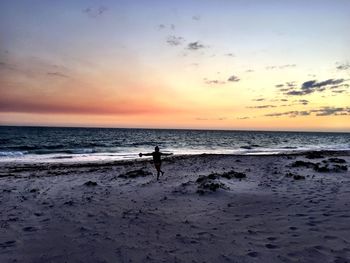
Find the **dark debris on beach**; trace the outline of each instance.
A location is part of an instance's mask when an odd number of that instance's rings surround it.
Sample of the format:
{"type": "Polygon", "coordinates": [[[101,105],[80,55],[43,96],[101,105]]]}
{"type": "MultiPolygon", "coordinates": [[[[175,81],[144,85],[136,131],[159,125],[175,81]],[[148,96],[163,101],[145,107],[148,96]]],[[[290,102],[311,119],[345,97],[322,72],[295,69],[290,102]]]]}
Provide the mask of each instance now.
{"type": "Polygon", "coordinates": [[[315,171],[318,172],[344,172],[348,170],[348,166],[345,163],[347,162],[343,159],[337,158],[330,158],[326,160],[324,160],[321,162],[315,163],[307,161],[298,160],[292,163],[290,166],[294,168],[298,167],[311,168],[315,171]],[[344,164],[345,165],[340,165],[340,164],[344,164]]]}
{"type": "Polygon", "coordinates": [[[202,194],[206,193],[208,191],[214,192],[219,189],[229,189],[229,187],[227,186],[219,180],[220,178],[231,179],[235,178],[240,180],[244,178],[246,178],[246,174],[238,172],[231,170],[231,171],[220,174],[216,173],[212,173],[206,176],[203,175],[199,176],[196,182],[198,185],[197,193],[202,194]]]}
{"type": "Polygon", "coordinates": [[[91,181],[87,181],[89,182],[84,183],[84,185],[89,187],[93,186],[97,186],[98,185],[97,182],[91,181]]]}

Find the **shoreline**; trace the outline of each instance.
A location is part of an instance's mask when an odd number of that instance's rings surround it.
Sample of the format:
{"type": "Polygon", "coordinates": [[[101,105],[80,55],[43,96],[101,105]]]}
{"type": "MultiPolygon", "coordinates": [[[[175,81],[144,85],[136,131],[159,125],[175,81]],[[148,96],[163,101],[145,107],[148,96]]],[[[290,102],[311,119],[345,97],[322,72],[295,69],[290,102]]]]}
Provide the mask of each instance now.
{"type": "MultiPolygon", "coordinates": [[[[44,167],[57,168],[70,167],[74,168],[94,166],[104,166],[123,165],[127,165],[131,164],[135,162],[153,162],[151,157],[138,157],[134,159],[114,160],[107,160],[85,161],[59,162],[61,161],[53,162],[22,162],[0,161],[0,168],[10,167],[14,166],[27,167],[37,167],[35,168],[44,167]]],[[[283,156],[305,156],[314,154],[318,154],[330,156],[350,156],[350,150],[323,150],[315,151],[299,151],[293,152],[283,153],[249,154],[220,154],[213,153],[191,154],[178,154],[167,157],[161,158],[166,161],[167,160],[188,159],[200,157],[246,157],[267,157],[272,156],[276,157],[283,156]]]]}
{"type": "Polygon", "coordinates": [[[105,262],[299,262],[346,262],[350,257],[350,227],[348,223],[350,216],[350,152],[313,152],[289,155],[214,155],[172,156],[164,159],[163,168],[166,174],[156,181],[154,168],[150,159],[141,159],[134,161],[122,161],[89,163],[59,164],[1,165],[0,186],[2,212],[0,219],[0,262],[82,262],[86,263],[105,262]]]}

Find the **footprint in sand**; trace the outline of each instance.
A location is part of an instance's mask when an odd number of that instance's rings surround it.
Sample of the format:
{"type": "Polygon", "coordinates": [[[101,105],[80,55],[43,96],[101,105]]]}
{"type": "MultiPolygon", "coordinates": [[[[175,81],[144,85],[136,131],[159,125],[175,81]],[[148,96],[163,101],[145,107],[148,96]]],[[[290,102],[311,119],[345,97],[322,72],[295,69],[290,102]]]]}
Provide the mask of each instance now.
{"type": "Polygon", "coordinates": [[[303,214],[299,213],[300,214],[296,214],[296,217],[305,217],[306,215],[307,214],[303,214]]]}
{"type": "Polygon", "coordinates": [[[44,214],[41,212],[35,212],[34,215],[38,217],[42,216],[44,214]]]}
{"type": "Polygon", "coordinates": [[[274,237],[268,237],[267,240],[272,241],[274,241],[278,238],[274,237]]]}
{"type": "Polygon", "coordinates": [[[340,257],[336,257],[335,261],[333,262],[336,263],[348,263],[349,262],[348,259],[340,257]]]}
{"type": "Polygon", "coordinates": [[[30,227],[24,227],[22,230],[26,232],[32,232],[36,231],[36,228],[34,227],[28,226],[30,227]]]}
{"type": "Polygon", "coordinates": [[[349,215],[344,214],[337,217],[345,218],[349,218],[350,216],[350,215],[349,215]]]}
{"type": "Polygon", "coordinates": [[[325,250],[325,248],[324,247],[320,245],[318,245],[314,246],[315,249],[320,250],[325,250]]]}
{"type": "Polygon", "coordinates": [[[0,243],[0,247],[2,248],[6,248],[15,246],[16,241],[14,240],[9,240],[11,241],[7,241],[3,243],[0,243]]]}
{"type": "Polygon", "coordinates": [[[253,257],[254,257],[254,258],[259,256],[259,253],[257,252],[253,252],[255,251],[247,253],[248,256],[253,257]]]}
{"type": "Polygon", "coordinates": [[[269,249],[277,249],[278,247],[278,246],[271,244],[266,244],[265,247],[269,249]]]}
{"type": "Polygon", "coordinates": [[[324,236],[324,239],[330,240],[334,240],[338,238],[334,236],[324,236]]]}

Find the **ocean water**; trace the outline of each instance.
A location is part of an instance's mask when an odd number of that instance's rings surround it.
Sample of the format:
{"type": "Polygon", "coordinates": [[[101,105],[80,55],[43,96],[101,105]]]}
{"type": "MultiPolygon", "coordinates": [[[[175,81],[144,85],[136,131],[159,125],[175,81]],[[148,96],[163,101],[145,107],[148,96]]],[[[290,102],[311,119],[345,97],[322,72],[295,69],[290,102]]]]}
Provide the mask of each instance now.
{"type": "Polygon", "coordinates": [[[315,150],[350,150],[350,133],[287,132],[241,131],[183,130],[159,129],[130,129],[108,128],[65,128],[43,127],[14,127],[0,126],[0,161],[13,162],[72,162],[131,159],[137,159],[139,152],[151,152],[157,144],[163,152],[171,152],[175,154],[197,154],[206,153],[239,154],[245,155],[252,154],[271,154],[315,150]]]}

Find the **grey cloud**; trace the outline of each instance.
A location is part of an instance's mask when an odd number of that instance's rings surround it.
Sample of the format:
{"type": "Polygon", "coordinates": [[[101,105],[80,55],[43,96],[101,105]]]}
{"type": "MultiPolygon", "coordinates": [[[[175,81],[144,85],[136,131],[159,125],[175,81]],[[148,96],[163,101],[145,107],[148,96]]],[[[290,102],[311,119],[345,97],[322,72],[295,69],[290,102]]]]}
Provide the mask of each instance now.
{"type": "Polygon", "coordinates": [[[69,78],[69,76],[59,72],[48,72],[47,75],[54,77],[69,78]]]}
{"type": "Polygon", "coordinates": [[[268,70],[280,69],[291,68],[296,67],[296,64],[284,64],[286,65],[280,65],[270,66],[264,67],[268,70]]]}
{"type": "Polygon", "coordinates": [[[338,85],[343,83],[347,80],[343,79],[329,79],[324,81],[318,82],[316,80],[312,80],[304,82],[299,90],[291,90],[284,94],[289,95],[298,95],[296,96],[306,95],[318,91],[316,92],[321,92],[326,90],[330,85],[338,85]]]}
{"type": "Polygon", "coordinates": [[[267,117],[272,117],[287,116],[291,117],[302,116],[306,116],[310,115],[310,112],[306,111],[286,111],[288,112],[276,113],[272,113],[263,115],[267,117]]]}
{"type": "Polygon", "coordinates": [[[231,57],[235,57],[236,56],[232,53],[228,53],[224,55],[231,57]]]}
{"type": "MultiPolygon", "coordinates": [[[[207,84],[223,84],[227,83],[225,81],[217,80],[209,80],[205,78],[206,79],[204,79],[207,84]]],[[[229,82],[237,82],[241,80],[237,77],[238,76],[233,75],[231,76],[226,80],[229,82]]],[[[216,72],[219,74],[220,74],[220,72],[216,72]]]]}
{"type": "Polygon", "coordinates": [[[237,82],[241,80],[237,77],[238,76],[233,75],[229,77],[227,81],[233,82],[237,82]]]}
{"type": "Polygon", "coordinates": [[[296,67],[296,64],[288,64],[286,65],[282,65],[278,67],[281,69],[288,68],[292,68],[296,67]]]}
{"type": "Polygon", "coordinates": [[[198,117],[194,119],[200,121],[213,120],[220,121],[228,119],[225,117],[211,118],[206,118],[198,117]]]}
{"type": "Polygon", "coordinates": [[[168,25],[164,24],[160,24],[157,26],[158,30],[164,30],[168,28],[169,28],[169,29],[174,31],[176,27],[175,26],[174,24],[170,24],[168,25]]]}
{"type": "Polygon", "coordinates": [[[290,117],[303,116],[307,116],[313,114],[317,116],[325,116],[350,115],[350,107],[322,107],[322,108],[305,111],[292,111],[266,114],[263,116],[272,117],[288,116],[290,117]]]}
{"type": "Polygon", "coordinates": [[[301,105],[306,105],[310,102],[307,100],[303,99],[298,101],[300,102],[299,103],[303,104],[301,105]]]}
{"type": "Polygon", "coordinates": [[[249,69],[245,71],[248,73],[251,73],[255,71],[251,69],[249,69]]]}
{"type": "Polygon", "coordinates": [[[303,91],[290,91],[286,93],[286,95],[299,96],[307,94],[308,93],[304,93],[303,91]]]}
{"type": "Polygon", "coordinates": [[[205,47],[204,45],[199,43],[199,41],[195,41],[197,42],[192,42],[188,44],[187,49],[192,50],[197,50],[205,48],[205,47]]]}
{"type": "Polygon", "coordinates": [[[181,45],[184,41],[184,38],[182,37],[172,36],[168,36],[166,40],[167,44],[169,44],[171,46],[177,46],[181,45]]]}
{"type": "Polygon", "coordinates": [[[265,101],[265,98],[259,98],[257,99],[252,100],[254,101],[261,102],[261,101],[265,101]]]}
{"type": "Polygon", "coordinates": [[[318,110],[315,110],[311,111],[316,113],[316,116],[322,116],[339,115],[350,115],[350,107],[342,108],[344,107],[324,107],[318,110]]]}
{"type": "Polygon", "coordinates": [[[343,85],[339,85],[331,86],[330,89],[346,88],[349,88],[350,85],[348,84],[341,84],[343,85]]]}
{"type": "Polygon", "coordinates": [[[286,82],[283,84],[278,84],[274,86],[277,88],[279,88],[280,91],[283,92],[289,91],[293,89],[296,85],[296,82],[294,81],[290,82],[286,82]]]}
{"type": "Polygon", "coordinates": [[[296,82],[294,81],[290,82],[286,82],[286,84],[288,87],[292,87],[291,88],[296,86],[296,82]]]}
{"type": "Polygon", "coordinates": [[[83,14],[84,13],[93,18],[96,18],[100,16],[108,10],[109,9],[103,6],[99,6],[101,7],[95,8],[89,7],[83,10],[83,14]]]}
{"type": "Polygon", "coordinates": [[[158,27],[159,30],[165,29],[167,27],[163,24],[159,24],[158,27]]]}
{"type": "Polygon", "coordinates": [[[198,21],[202,18],[198,15],[194,15],[193,17],[192,15],[192,19],[196,21],[198,21]]]}
{"type": "Polygon", "coordinates": [[[289,91],[293,88],[288,88],[290,87],[286,88],[281,88],[280,91],[283,92],[289,91]]]}
{"type": "Polygon", "coordinates": [[[271,108],[275,108],[278,106],[272,105],[261,105],[257,106],[249,106],[245,108],[256,109],[260,109],[271,108]]]}
{"type": "Polygon", "coordinates": [[[302,85],[302,89],[319,88],[324,87],[322,86],[333,85],[337,85],[342,83],[346,80],[342,79],[328,79],[328,80],[320,82],[318,82],[315,80],[308,81],[303,83],[302,85]]]}
{"type": "Polygon", "coordinates": [[[346,90],[334,90],[331,92],[341,94],[342,93],[346,93],[346,90]]]}
{"type": "Polygon", "coordinates": [[[210,84],[209,85],[213,84],[218,85],[222,85],[226,83],[226,82],[218,80],[210,80],[204,79],[206,84],[210,84]]]}
{"type": "Polygon", "coordinates": [[[339,70],[350,70],[350,63],[347,62],[347,63],[340,64],[336,67],[338,71],[339,70]]]}

